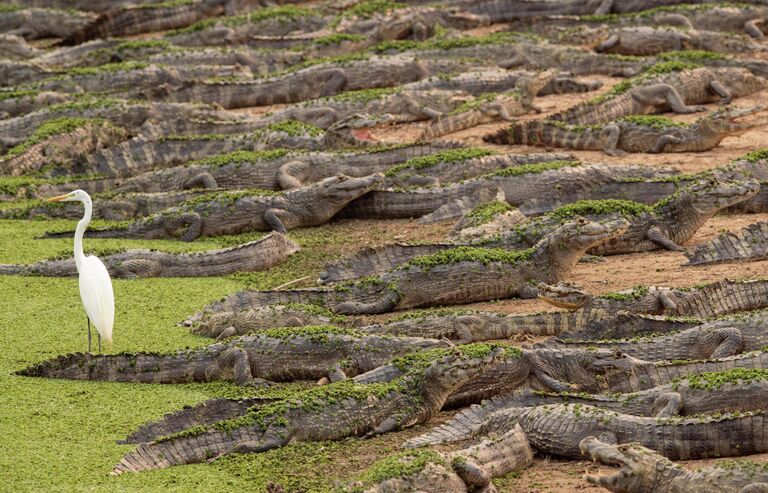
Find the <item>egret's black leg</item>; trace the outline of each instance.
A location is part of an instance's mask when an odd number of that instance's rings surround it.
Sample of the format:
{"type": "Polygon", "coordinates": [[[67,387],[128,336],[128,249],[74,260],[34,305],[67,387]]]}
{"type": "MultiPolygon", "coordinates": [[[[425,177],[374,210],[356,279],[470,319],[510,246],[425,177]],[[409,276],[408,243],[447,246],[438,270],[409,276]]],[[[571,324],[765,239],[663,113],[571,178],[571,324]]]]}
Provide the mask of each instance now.
{"type": "Polygon", "coordinates": [[[87,316],[88,332],[88,353],[92,352],[91,351],[91,335],[90,324],[90,320],[87,316]]]}

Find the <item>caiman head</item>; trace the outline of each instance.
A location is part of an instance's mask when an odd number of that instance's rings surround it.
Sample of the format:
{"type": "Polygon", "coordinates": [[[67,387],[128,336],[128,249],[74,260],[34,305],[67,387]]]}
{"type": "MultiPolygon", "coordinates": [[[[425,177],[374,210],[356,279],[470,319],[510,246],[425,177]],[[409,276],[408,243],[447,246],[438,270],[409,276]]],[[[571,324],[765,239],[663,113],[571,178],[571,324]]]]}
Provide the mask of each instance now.
{"type": "Polygon", "coordinates": [[[344,175],[338,175],[327,178],[317,183],[315,186],[318,191],[318,198],[322,198],[318,202],[329,206],[342,207],[351,201],[380,186],[384,181],[384,176],[381,172],[367,176],[357,178],[344,175]]]}
{"type": "Polygon", "coordinates": [[[727,107],[712,112],[701,118],[697,123],[703,132],[706,132],[724,137],[741,135],[757,127],[764,126],[768,120],[764,118],[755,120],[748,122],[741,121],[742,118],[756,114],[765,110],[763,105],[743,108],[731,108],[727,107]]]}
{"type": "MultiPolygon", "coordinates": [[[[768,88],[768,82],[765,78],[755,75],[747,68],[719,68],[717,69],[708,69],[716,71],[717,80],[724,86],[728,88],[732,94],[736,97],[746,96],[762,90],[768,88]]],[[[749,67],[749,62],[744,65],[749,67]]]]}
{"type": "Polygon", "coordinates": [[[554,286],[543,283],[537,284],[538,292],[538,298],[554,306],[567,309],[572,311],[579,309],[592,302],[592,295],[587,291],[569,283],[559,283],[554,286]]]}
{"type": "Polygon", "coordinates": [[[619,466],[619,469],[613,469],[611,473],[604,475],[602,467],[599,474],[586,474],[584,478],[589,482],[615,492],[655,491],[659,485],[672,481],[675,475],[686,475],[685,470],[668,459],[637,443],[631,443],[616,445],[604,443],[593,436],[588,436],[580,441],[579,446],[582,454],[590,456],[593,461],[612,466],[619,466]]]}
{"type": "Polygon", "coordinates": [[[683,203],[692,208],[699,214],[708,218],[725,208],[753,197],[760,191],[760,185],[756,180],[742,181],[726,181],[713,178],[699,180],[686,187],[676,194],[676,202],[683,203]]]}
{"type": "Polygon", "coordinates": [[[552,79],[559,74],[559,70],[555,69],[547,69],[530,76],[523,76],[518,79],[515,85],[515,91],[521,95],[523,101],[527,103],[532,103],[533,99],[552,79]]]}
{"type": "Polygon", "coordinates": [[[424,382],[428,390],[425,395],[430,394],[434,395],[444,394],[447,399],[448,392],[476,377],[492,366],[502,361],[506,356],[506,350],[502,347],[485,344],[469,344],[456,347],[450,354],[430,363],[424,374],[424,382]]]}
{"type": "Polygon", "coordinates": [[[564,224],[542,240],[537,247],[546,246],[550,272],[554,279],[566,279],[573,267],[589,249],[611,239],[619,236],[626,232],[629,225],[628,221],[622,218],[618,219],[599,221],[590,221],[582,217],[578,217],[573,220],[564,224]]]}
{"type": "MultiPolygon", "coordinates": [[[[532,360],[537,369],[557,381],[571,383],[571,390],[594,392],[601,392],[603,386],[601,377],[607,372],[620,369],[628,372],[643,361],[635,359],[623,353],[608,349],[535,348],[527,353],[528,358],[532,360]]],[[[566,389],[549,389],[561,391],[566,389]]]]}
{"type": "Polygon", "coordinates": [[[375,145],[381,141],[373,134],[372,129],[378,125],[387,122],[382,118],[378,118],[365,114],[354,114],[333,124],[327,129],[323,141],[324,145],[331,147],[357,147],[375,145]]]}

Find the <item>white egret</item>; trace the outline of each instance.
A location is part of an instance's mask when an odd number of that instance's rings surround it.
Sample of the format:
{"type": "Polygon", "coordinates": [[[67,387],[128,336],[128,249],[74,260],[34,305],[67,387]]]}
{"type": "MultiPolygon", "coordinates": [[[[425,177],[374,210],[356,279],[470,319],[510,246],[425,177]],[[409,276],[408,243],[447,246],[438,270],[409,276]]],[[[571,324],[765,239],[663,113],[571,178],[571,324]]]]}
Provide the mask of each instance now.
{"type": "Polygon", "coordinates": [[[74,256],[79,277],[79,289],[83,305],[87,314],[88,328],[88,353],[91,349],[91,321],[96,328],[98,334],[99,352],[101,352],[101,339],[103,338],[107,343],[111,343],[114,318],[114,296],[110,276],[103,262],[95,256],[84,256],[82,242],[84,233],[91,220],[92,212],[92,202],[90,196],[84,191],[79,189],[67,194],[47,199],[47,202],[72,201],[81,201],[84,206],[84,217],[78,222],[74,238],[74,256]]]}

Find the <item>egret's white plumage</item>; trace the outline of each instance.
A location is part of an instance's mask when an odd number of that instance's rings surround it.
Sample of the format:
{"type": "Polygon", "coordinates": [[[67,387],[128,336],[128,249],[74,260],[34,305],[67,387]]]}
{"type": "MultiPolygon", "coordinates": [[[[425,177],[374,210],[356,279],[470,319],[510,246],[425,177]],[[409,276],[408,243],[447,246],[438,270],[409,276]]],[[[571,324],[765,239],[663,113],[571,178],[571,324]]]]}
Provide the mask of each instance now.
{"type": "Polygon", "coordinates": [[[103,262],[95,256],[84,256],[82,242],[84,233],[91,219],[92,213],[92,204],[90,196],[82,190],[76,190],[68,194],[48,199],[49,202],[66,201],[81,201],[84,206],[84,215],[82,220],[78,222],[74,239],[74,254],[76,265],[79,275],[79,288],[83,306],[90,321],[95,326],[99,336],[107,342],[111,342],[114,319],[114,296],[110,276],[103,262]]]}
{"type": "Polygon", "coordinates": [[[114,318],[114,298],[111,280],[108,272],[102,261],[94,256],[86,256],[79,269],[79,289],[83,305],[88,316],[103,340],[107,343],[111,343],[114,318]]]}

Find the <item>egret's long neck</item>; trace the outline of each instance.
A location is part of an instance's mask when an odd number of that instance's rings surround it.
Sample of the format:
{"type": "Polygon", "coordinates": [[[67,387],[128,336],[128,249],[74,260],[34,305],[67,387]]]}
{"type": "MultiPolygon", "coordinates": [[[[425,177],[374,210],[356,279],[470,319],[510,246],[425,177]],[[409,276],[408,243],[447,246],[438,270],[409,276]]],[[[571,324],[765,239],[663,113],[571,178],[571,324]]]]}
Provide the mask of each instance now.
{"type": "Polygon", "coordinates": [[[83,250],[83,239],[84,233],[91,220],[92,212],[92,205],[90,201],[83,201],[84,209],[84,217],[78,222],[74,238],[74,256],[78,273],[85,258],[83,250]]]}

